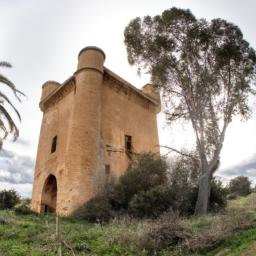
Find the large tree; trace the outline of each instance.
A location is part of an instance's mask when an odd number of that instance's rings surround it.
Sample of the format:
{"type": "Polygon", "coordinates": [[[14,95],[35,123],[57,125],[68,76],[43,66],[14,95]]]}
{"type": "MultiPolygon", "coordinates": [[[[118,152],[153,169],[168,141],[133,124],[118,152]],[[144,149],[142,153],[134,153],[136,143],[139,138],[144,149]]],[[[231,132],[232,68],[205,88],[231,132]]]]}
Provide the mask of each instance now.
{"type": "MultiPolygon", "coordinates": [[[[19,130],[12,116],[9,112],[9,109],[14,112],[18,119],[21,120],[20,114],[11,101],[5,93],[0,88],[0,149],[2,146],[3,141],[9,134],[13,135],[14,139],[16,139],[19,135],[19,130]],[[6,108],[7,104],[11,108],[8,109],[8,107],[6,108]]],[[[0,85],[4,85],[8,87],[12,92],[18,101],[21,101],[21,96],[24,95],[21,91],[19,91],[11,81],[1,73],[0,74],[0,85]]],[[[4,67],[9,68],[11,67],[11,64],[7,62],[3,61],[1,62],[0,63],[0,68],[4,67]]]]}
{"type": "Polygon", "coordinates": [[[213,173],[218,165],[226,131],[234,115],[239,115],[246,120],[250,114],[248,102],[249,95],[254,93],[251,82],[255,81],[256,59],[255,51],[250,46],[248,42],[244,40],[242,32],[237,26],[222,19],[214,19],[208,23],[205,19],[198,19],[188,10],[172,8],[154,17],[146,16],[142,19],[137,17],[129,23],[124,33],[129,63],[138,67],[138,71],[143,70],[151,75],[152,82],[162,90],[165,112],[170,123],[180,118],[191,122],[194,131],[198,156],[200,160],[200,167],[199,190],[195,214],[206,214],[210,192],[210,183],[213,173]]]}

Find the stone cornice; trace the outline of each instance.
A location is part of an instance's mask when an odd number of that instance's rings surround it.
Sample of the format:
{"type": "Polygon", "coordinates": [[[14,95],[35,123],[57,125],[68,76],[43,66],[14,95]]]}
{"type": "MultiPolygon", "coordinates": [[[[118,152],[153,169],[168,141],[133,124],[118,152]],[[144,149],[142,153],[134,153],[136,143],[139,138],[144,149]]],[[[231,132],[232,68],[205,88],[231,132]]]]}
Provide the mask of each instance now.
{"type": "Polygon", "coordinates": [[[74,75],[78,74],[80,72],[85,70],[89,70],[90,72],[90,70],[100,73],[102,76],[103,72],[102,71],[96,68],[90,67],[84,67],[82,68],[81,68],[75,72],[74,71],[74,75]]]}
{"type": "Polygon", "coordinates": [[[60,87],[55,90],[39,103],[40,110],[43,111],[43,112],[49,108],[50,106],[55,104],[63,98],[70,92],[72,91],[75,86],[75,78],[76,77],[72,76],[64,82],[60,87]]]}
{"type": "MultiPolygon", "coordinates": [[[[40,108],[43,112],[47,109],[52,105],[55,104],[69,93],[75,86],[75,75],[79,72],[83,70],[89,69],[102,74],[103,73],[99,70],[95,68],[86,67],[77,71],[58,88],[51,93],[39,103],[40,108]]],[[[120,77],[116,74],[105,67],[104,68],[104,77],[105,77],[114,81],[120,86],[120,89],[123,89],[129,91],[133,93],[143,101],[148,104],[152,105],[157,108],[160,106],[160,102],[157,101],[151,97],[147,95],[125,80],[120,77]]]]}
{"type": "Polygon", "coordinates": [[[105,67],[104,68],[104,75],[106,75],[110,78],[111,78],[116,81],[122,86],[127,88],[128,89],[129,89],[135,93],[143,99],[150,102],[152,104],[156,106],[159,106],[160,102],[158,102],[151,97],[147,95],[140,90],[138,89],[134,86],[119,76],[105,67]]]}

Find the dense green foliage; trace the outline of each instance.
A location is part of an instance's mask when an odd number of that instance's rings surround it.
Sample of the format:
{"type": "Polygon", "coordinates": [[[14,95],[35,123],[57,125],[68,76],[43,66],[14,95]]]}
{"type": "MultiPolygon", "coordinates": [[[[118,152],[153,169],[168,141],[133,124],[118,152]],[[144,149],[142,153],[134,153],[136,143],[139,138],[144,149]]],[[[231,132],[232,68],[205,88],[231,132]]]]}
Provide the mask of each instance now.
{"type": "Polygon", "coordinates": [[[224,209],[227,205],[227,195],[228,191],[227,190],[220,181],[214,178],[213,178],[211,182],[211,191],[210,196],[208,209],[212,212],[218,212],[219,210],[224,209]]]}
{"type": "Polygon", "coordinates": [[[20,198],[16,191],[14,190],[4,190],[0,191],[0,209],[10,209],[14,207],[14,206],[20,202],[20,198]]]}
{"type": "Polygon", "coordinates": [[[112,207],[109,201],[109,198],[105,195],[101,195],[103,196],[97,196],[88,201],[85,205],[79,208],[76,212],[76,216],[87,220],[91,222],[106,222],[110,220],[113,215],[112,207]]]}
{"type": "Polygon", "coordinates": [[[159,186],[155,186],[152,188],[146,191],[142,191],[137,194],[135,194],[129,203],[128,211],[132,216],[141,217],[139,218],[148,217],[154,218],[158,217],[164,212],[171,208],[174,201],[174,194],[173,190],[169,187],[165,185],[161,185],[159,186]]]}
{"type": "Polygon", "coordinates": [[[229,192],[232,193],[237,194],[235,195],[245,196],[251,193],[251,183],[248,177],[243,176],[239,176],[230,180],[228,187],[229,188],[229,192]]]}
{"type": "Polygon", "coordinates": [[[115,209],[127,209],[130,201],[133,197],[140,192],[144,191],[148,191],[156,186],[163,185],[167,183],[167,169],[168,167],[165,159],[158,155],[150,153],[145,153],[137,156],[133,161],[124,175],[120,177],[119,183],[115,187],[112,196],[111,201],[115,209]]]}
{"type": "Polygon", "coordinates": [[[167,175],[167,164],[164,158],[158,155],[150,153],[145,153],[136,156],[124,175],[120,177],[118,184],[107,184],[106,188],[98,195],[77,210],[76,214],[81,217],[93,222],[97,221],[100,222],[105,222],[110,220],[114,216],[122,214],[130,214],[139,217],[156,217],[164,211],[169,209],[170,205],[170,198],[171,198],[167,184],[168,180],[167,175]]]}
{"type": "MultiPolygon", "coordinates": [[[[173,161],[168,165],[165,159],[157,155],[146,153],[136,157],[127,171],[116,185],[112,184],[108,184],[107,188],[97,196],[78,209],[77,215],[89,221],[96,222],[105,222],[118,215],[127,214],[134,217],[143,218],[156,218],[165,212],[169,210],[177,212],[181,215],[186,216],[192,215],[195,207],[198,190],[198,161],[184,157],[180,157],[173,161]]],[[[226,192],[221,183],[213,178],[209,206],[209,211],[217,211],[226,207],[226,192]]]]}
{"type": "MultiPolygon", "coordinates": [[[[169,186],[173,192],[173,200],[172,209],[179,212],[183,215],[193,215],[196,203],[198,191],[199,169],[199,162],[195,154],[191,153],[189,155],[194,157],[189,157],[182,155],[179,156],[170,162],[169,182],[169,186]]],[[[211,191],[210,195],[209,200],[208,210],[212,212],[220,210],[226,207],[227,200],[226,196],[227,192],[223,185],[220,181],[215,178],[213,178],[211,182],[211,191]]]]}

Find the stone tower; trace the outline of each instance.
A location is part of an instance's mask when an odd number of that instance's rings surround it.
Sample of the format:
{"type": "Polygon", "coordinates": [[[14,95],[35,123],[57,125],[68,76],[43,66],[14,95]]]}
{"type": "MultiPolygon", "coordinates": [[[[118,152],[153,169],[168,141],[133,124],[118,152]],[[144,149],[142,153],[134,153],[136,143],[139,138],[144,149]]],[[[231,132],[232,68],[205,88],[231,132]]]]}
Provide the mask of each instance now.
{"type": "Polygon", "coordinates": [[[46,82],[42,87],[42,95],[40,103],[40,107],[43,112],[43,117],[39,141],[34,178],[32,201],[32,209],[37,212],[55,211],[62,215],[70,215],[99,191],[110,178],[117,180],[127,168],[134,154],[145,151],[159,152],[156,115],[160,110],[160,104],[159,93],[149,84],[145,85],[141,91],[109,70],[104,65],[105,55],[103,51],[96,47],[86,47],[79,52],[77,72],[62,84],[52,81],[46,82]]]}

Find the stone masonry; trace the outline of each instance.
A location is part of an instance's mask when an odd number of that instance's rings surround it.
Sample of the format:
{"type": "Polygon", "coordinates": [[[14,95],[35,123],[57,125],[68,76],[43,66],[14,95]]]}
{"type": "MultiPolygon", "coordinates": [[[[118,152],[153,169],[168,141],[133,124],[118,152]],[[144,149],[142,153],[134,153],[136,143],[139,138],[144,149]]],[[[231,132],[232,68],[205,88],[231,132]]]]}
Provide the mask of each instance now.
{"type": "Polygon", "coordinates": [[[32,209],[37,212],[56,212],[61,215],[71,215],[78,207],[82,205],[97,193],[109,179],[117,180],[126,170],[134,154],[142,152],[159,152],[156,114],[160,111],[160,100],[159,93],[149,84],[145,85],[142,90],[137,89],[104,66],[105,55],[103,51],[96,47],[86,47],[80,51],[78,58],[78,66],[76,72],[62,84],[52,81],[46,82],[42,87],[42,93],[40,105],[43,115],[35,169],[32,200],[32,209]]]}

